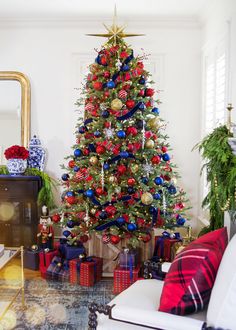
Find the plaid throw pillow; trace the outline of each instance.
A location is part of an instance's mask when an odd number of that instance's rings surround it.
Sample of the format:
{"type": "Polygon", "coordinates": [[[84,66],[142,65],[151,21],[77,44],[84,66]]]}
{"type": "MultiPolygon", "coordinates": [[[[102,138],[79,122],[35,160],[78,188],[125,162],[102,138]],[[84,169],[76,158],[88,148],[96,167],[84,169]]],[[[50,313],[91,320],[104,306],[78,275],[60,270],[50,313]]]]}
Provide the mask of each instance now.
{"type": "Polygon", "coordinates": [[[216,276],[219,265],[228,241],[226,228],[222,228],[207,234],[192,242],[180,253],[176,257],[172,263],[169,271],[166,276],[160,300],[159,311],[166,312],[178,315],[183,315],[193,313],[203,309],[209,302],[211,292],[216,276]]]}

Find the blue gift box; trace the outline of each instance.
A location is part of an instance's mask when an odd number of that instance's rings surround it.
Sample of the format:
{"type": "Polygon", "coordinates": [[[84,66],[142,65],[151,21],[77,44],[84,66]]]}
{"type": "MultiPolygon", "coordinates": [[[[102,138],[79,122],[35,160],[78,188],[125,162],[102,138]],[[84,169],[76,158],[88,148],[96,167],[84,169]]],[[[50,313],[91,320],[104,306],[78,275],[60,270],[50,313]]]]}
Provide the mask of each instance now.
{"type": "Polygon", "coordinates": [[[24,268],[30,269],[33,270],[39,270],[39,251],[33,251],[28,249],[24,251],[24,268]]]}
{"type": "Polygon", "coordinates": [[[120,268],[125,269],[134,269],[137,267],[138,263],[138,254],[137,250],[122,249],[124,250],[121,253],[120,251],[119,260],[119,264],[120,268]]]}
{"type": "Polygon", "coordinates": [[[83,245],[82,244],[78,246],[71,246],[65,243],[61,243],[59,247],[59,251],[61,255],[64,259],[69,260],[74,259],[79,257],[79,255],[84,254],[85,254],[85,249],[83,245]]]}

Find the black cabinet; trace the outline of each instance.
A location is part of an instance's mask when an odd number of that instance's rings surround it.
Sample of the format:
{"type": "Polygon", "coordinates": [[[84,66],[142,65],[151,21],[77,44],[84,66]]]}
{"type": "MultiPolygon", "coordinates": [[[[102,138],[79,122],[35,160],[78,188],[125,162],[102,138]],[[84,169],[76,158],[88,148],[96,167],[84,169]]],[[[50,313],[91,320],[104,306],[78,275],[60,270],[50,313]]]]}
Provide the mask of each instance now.
{"type": "Polygon", "coordinates": [[[36,243],[37,227],[39,220],[37,201],[38,193],[41,187],[41,178],[37,176],[16,176],[0,175],[0,243],[2,243],[6,246],[18,246],[23,245],[26,247],[36,243]]]}

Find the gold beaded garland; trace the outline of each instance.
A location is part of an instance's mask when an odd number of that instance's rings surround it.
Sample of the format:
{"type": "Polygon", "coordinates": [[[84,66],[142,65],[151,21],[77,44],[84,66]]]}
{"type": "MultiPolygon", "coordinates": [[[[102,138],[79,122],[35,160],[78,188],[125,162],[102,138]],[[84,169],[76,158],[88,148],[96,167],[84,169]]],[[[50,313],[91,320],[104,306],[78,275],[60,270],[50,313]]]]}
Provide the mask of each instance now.
{"type": "Polygon", "coordinates": [[[114,110],[120,110],[122,108],[123,104],[121,100],[117,98],[113,100],[112,99],[111,105],[111,109],[114,110]]]}

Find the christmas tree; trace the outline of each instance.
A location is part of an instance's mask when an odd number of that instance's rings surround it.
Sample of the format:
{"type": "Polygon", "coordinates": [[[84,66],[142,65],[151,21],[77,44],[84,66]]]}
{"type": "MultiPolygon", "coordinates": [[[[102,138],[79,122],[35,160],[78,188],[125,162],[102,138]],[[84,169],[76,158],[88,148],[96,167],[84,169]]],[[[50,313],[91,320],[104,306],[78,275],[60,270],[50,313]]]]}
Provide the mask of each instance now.
{"type": "Polygon", "coordinates": [[[86,81],[82,91],[82,95],[77,104],[84,109],[84,119],[79,118],[76,133],[76,143],[72,148],[74,153],[66,158],[69,164],[63,168],[67,171],[61,176],[65,188],[62,198],[62,218],[57,214],[53,216],[53,221],[58,222],[65,227],[63,234],[73,243],[88,241],[91,232],[101,233],[103,242],[115,244],[119,243],[121,239],[128,238],[131,245],[137,246],[139,241],[148,242],[151,237],[150,232],[153,227],[172,228],[185,225],[185,192],[177,187],[176,182],[178,176],[175,165],[171,161],[166,135],[162,132],[163,122],[159,115],[159,99],[154,99],[154,91],[151,86],[150,74],[144,68],[143,57],[139,56],[135,57],[133,51],[125,42],[123,29],[114,24],[106,35],[109,39],[96,54],[95,62],[89,66],[90,73],[86,76],[86,81]]]}

